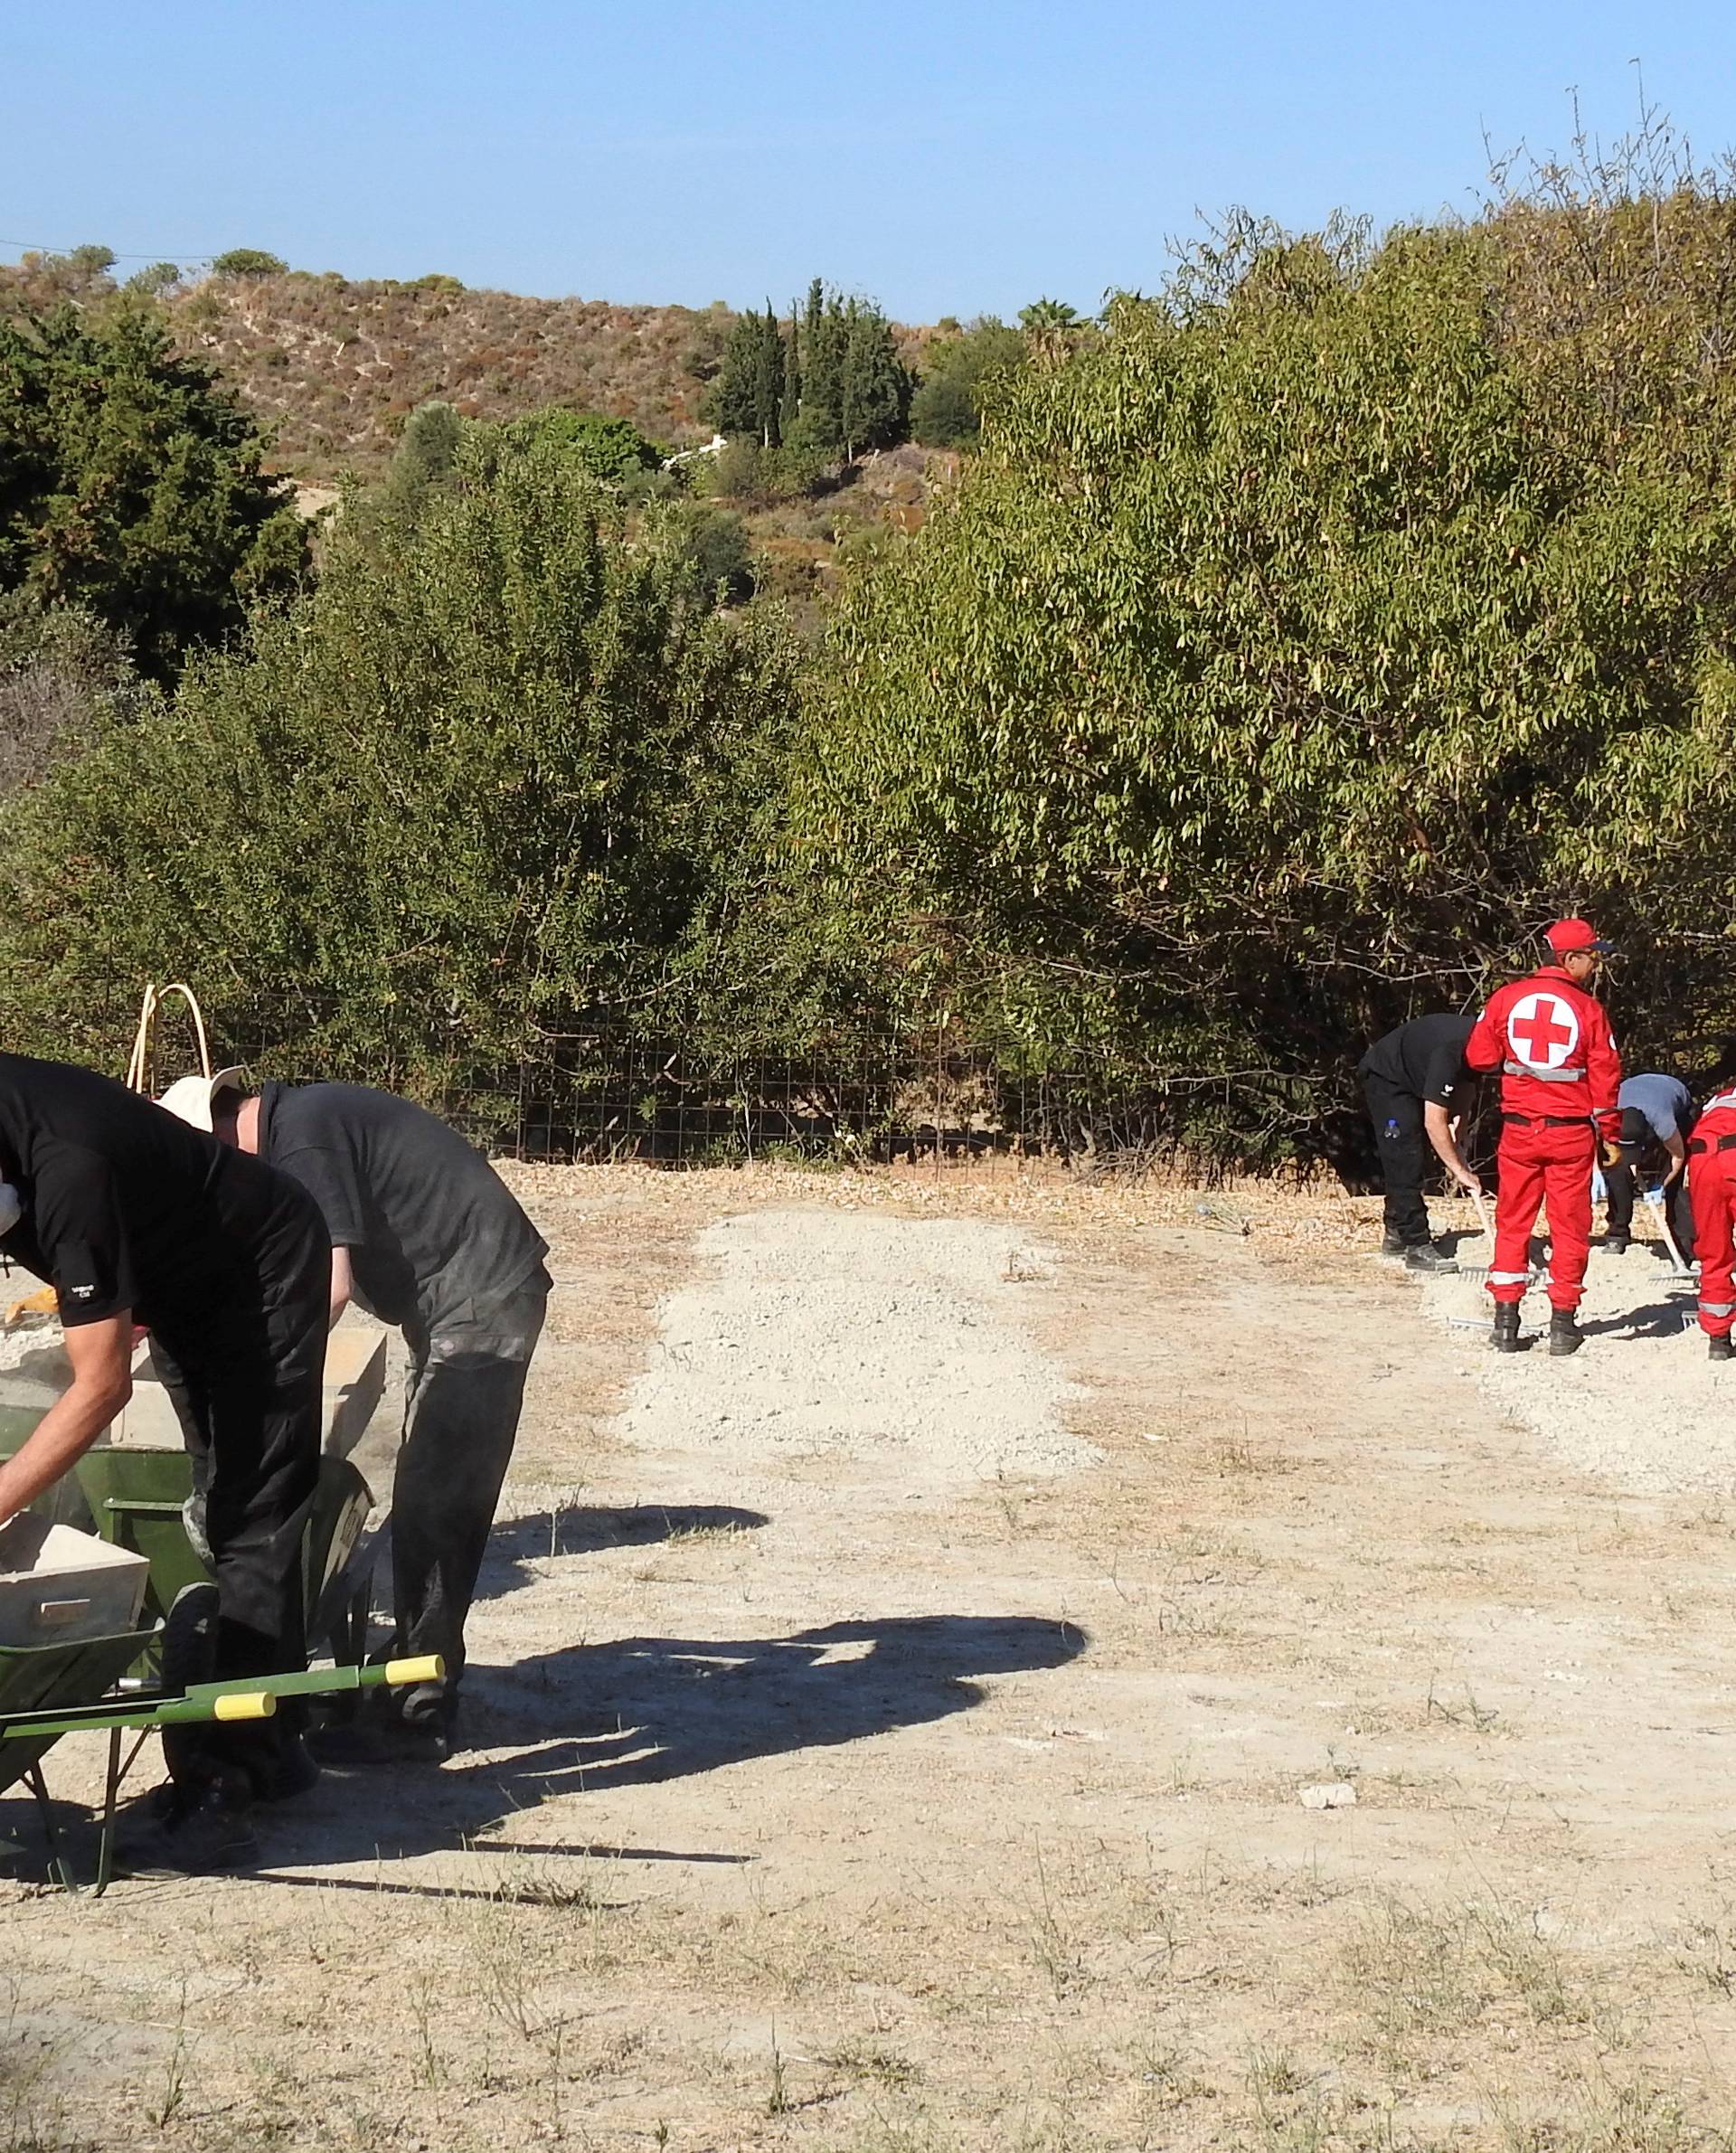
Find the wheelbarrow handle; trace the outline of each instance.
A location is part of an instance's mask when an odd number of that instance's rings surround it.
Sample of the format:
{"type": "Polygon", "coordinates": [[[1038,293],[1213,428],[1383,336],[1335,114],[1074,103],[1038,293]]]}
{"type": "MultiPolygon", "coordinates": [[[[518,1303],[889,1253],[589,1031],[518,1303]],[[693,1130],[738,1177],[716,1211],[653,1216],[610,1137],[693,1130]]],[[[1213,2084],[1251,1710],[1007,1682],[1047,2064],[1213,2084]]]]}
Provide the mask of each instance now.
{"type": "Polygon", "coordinates": [[[253,1691],[266,1691],[278,1697],[329,1695],[379,1686],[403,1686],[439,1681],[444,1677],[445,1663],[439,1655],[428,1655],[361,1667],[337,1667],[286,1674],[250,1676],[229,1681],[187,1686],[186,1698],[204,1700],[253,1691]]]}
{"type": "Polygon", "coordinates": [[[0,1717],[0,1741],[116,1728],[147,1730],[164,1726],[218,1721],[255,1721],[274,1715],[279,1697],[326,1694],[386,1686],[404,1686],[442,1680],[445,1664],[440,1655],[410,1657],[369,1667],[347,1667],[275,1676],[256,1676],[226,1682],[189,1686],[184,1694],[166,1696],[138,1695],[96,1701],[86,1706],[46,1708],[0,1717]]]}
{"type": "Polygon", "coordinates": [[[172,1697],[150,1704],[127,1699],[107,1706],[99,1703],[78,1709],[52,1708],[0,1718],[0,1744],[11,1740],[115,1729],[153,1730],[163,1726],[218,1721],[233,1722],[257,1721],[273,1716],[278,1702],[271,1693],[256,1688],[237,1690],[216,1698],[172,1697]]]}

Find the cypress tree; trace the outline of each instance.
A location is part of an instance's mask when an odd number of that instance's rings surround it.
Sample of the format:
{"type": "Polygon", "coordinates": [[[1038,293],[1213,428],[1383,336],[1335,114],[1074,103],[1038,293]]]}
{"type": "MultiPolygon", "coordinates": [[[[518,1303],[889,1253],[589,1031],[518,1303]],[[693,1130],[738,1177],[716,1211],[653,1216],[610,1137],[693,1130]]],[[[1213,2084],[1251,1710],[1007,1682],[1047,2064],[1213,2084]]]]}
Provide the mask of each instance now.
{"type": "Polygon", "coordinates": [[[792,301],[788,334],[783,394],[780,413],[780,436],[787,439],[794,429],[799,412],[801,399],[801,358],[799,321],[796,306],[792,301]]]}
{"type": "Polygon", "coordinates": [[[763,317],[754,317],[757,324],[753,386],[755,426],[764,448],[778,447],[781,437],[781,416],[785,390],[784,346],[780,326],[769,300],[763,317]]]}
{"type": "Polygon", "coordinates": [[[759,433],[758,375],[760,361],[760,327],[758,316],[750,312],[738,316],[731,326],[711,399],[711,414],[717,430],[726,434],[759,433]]]}
{"type": "Polygon", "coordinates": [[[898,353],[890,324],[879,308],[853,299],[844,311],[840,418],[844,454],[853,458],[859,451],[884,446],[902,438],[913,383],[898,353]]]}

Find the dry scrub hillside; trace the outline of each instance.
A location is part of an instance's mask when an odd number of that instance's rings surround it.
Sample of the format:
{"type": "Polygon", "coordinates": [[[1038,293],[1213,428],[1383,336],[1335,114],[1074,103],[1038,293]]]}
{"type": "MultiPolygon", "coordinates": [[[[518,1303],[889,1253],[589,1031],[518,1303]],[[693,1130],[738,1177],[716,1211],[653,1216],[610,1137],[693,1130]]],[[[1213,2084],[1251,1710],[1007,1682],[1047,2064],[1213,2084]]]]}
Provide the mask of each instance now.
{"type": "Polygon", "coordinates": [[[186,348],[216,364],[277,430],[280,461],[297,473],[326,475],[343,466],[366,469],[384,462],[403,419],[423,401],[441,397],[472,418],[510,419],[553,401],[627,419],[655,438],[679,441],[699,436],[703,380],[732,318],[728,311],[531,298],[496,291],[452,290],[436,282],[399,284],[291,274],[272,278],[214,279],[167,302],[186,348]]]}
{"type": "MultiPolygon", "coordinates": [[[[680,445],[709,436],[701,404],[735,315],[722,300],[706,308],[541,298],[465,288],[438,275],[409,282],[359,280],[294,270],[280,276],[216,277],[168,293],[163,301],[185,349],[216,365],[276,432],[278,467],[302,478],[328,479],[349,468],[367,475],[385,463],[404,418],[423,401],[443,398],[468,417],[508,420],[552,401],[627,420],[655,439],[680,445]]],[[[61,257],[0,266],[0,307],[100,300],[114,292],[110,278],[80,274],[61,257]]],[[[907,360],[915,364],[927,332],[900,331],[907,360]]]]}

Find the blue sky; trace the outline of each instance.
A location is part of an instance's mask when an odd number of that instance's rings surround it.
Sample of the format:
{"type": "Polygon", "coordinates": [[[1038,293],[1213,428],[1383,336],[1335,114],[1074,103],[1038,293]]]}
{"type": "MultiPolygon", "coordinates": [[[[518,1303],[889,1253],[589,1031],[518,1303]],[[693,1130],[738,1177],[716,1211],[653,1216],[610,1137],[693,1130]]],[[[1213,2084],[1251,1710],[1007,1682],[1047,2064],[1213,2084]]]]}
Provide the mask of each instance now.
{"type": "Polygon", "coordinates": [[[1487,136],[1498,147],[1564,146],[1575,87],[1588,124],[1610,139],[1634,121],[1638,58],[1648,94],[1707,155],[1736,142],[1736,9],[1726,0],[1665,0],[1648,8],[1586,0],[1467,0],[1428,9],[1369,0],[1146,0],[882,1],[872,7],[777,0],[600,5],[541,0],[9,0],[0,14],[0,260],[28,245],[102,241],[127,256],[188,261],[233,245],[261,245],[303,268],[401,278],[440,269],[477,286],[629,301],[784,301],[817,272],[911,320],[1016,308],[1043,293],[1094,311],[1108,287],[1152,287],[1165,275],[1167,237],[1235,203],[1304,225],[1341,206],[1391,220],[1473,205],[1487,136]]]}

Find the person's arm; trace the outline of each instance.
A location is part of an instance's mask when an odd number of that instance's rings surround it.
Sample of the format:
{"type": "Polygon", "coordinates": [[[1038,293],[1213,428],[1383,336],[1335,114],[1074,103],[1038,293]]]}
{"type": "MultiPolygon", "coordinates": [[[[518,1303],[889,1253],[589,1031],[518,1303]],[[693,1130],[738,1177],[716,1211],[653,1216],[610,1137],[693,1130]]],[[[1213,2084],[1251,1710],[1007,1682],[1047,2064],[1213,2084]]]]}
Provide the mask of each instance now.
{"type": "Polygon", "coordinates": [[[353,1296],[354,1289],[354,1275],[350,1251],[346,1246],[335,1245],[332,1248],[328,1328],[335,1327],[353,1296]]]}
{"type": "Polygon", "coordinates": [[[132,1392],[133,1323],[129,1308],[89,1323],[66,1327],[64,1346],[73,1380],[17,1452],[0,1468],[0,1523],[28,1506],[66,1474],[127,1402],[132,1392]]]}
{"type": "Polygon", "coordinates": [[[1477,1018],[1464,1050],[1464,1060],[1467,1066],[1476,1072],[1486,1072],[1499,1069],[1505,1058],[1505,1043],[1497,1026],[1495,1001],[1492,999],[1477,1018]]]}
{"type": "Polygon", "coordinates": [[[1457,1124],[1446,1107],[1434,1100],[1425,1100],[1423,1111],[1424,1128],[1430,1144],[1454,1180],[1468,1194],[1480,1195],[1483,1188],[1479,1178],[1465,1162],[1458,1149],[1456,1136],[1457,1124]]]}
{"type": "Polygon", "coordinates": [[[1671,1167],[1664,1185],[1667,1188],[1679,1179],[1685,1169],[1687,1154],[1685,1139],[1678,1128],[1674,1128],[1660,1139],[1672,1162],[1671,1167]]]}

